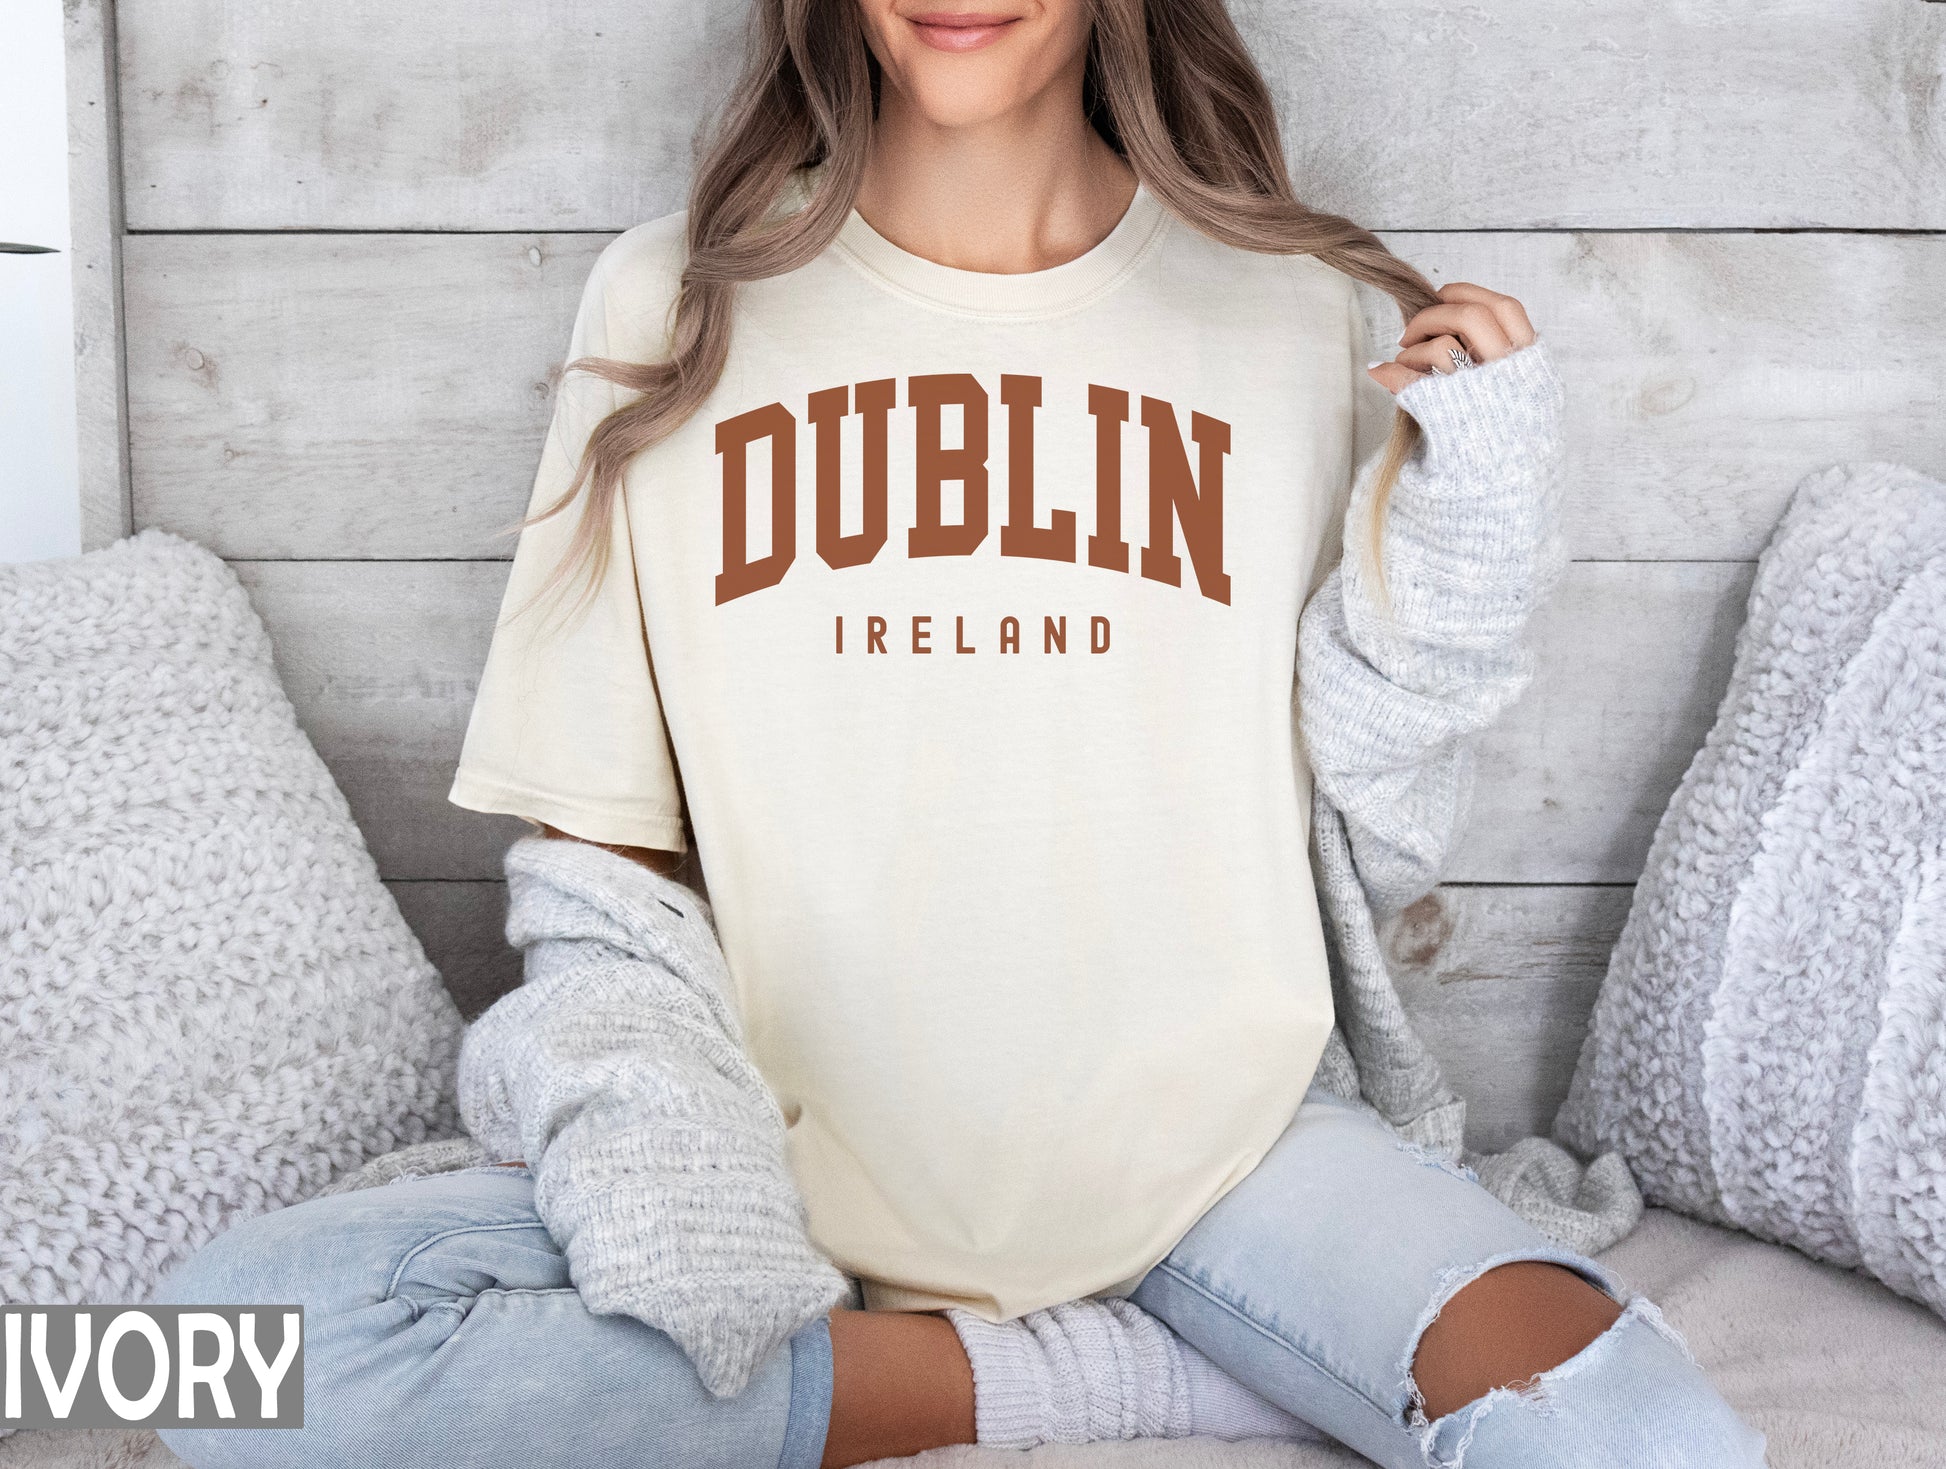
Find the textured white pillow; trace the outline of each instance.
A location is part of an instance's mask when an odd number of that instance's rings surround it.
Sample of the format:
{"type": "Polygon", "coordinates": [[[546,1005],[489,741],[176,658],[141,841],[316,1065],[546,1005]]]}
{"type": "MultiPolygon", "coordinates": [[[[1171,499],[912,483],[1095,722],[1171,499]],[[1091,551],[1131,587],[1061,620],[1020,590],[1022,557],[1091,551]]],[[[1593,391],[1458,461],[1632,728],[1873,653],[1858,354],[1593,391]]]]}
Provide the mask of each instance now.
{"type": "Polygon", "coordinates": [[[176,536],[152,529],[77,559],[0,567],[0,1223],[0,1303],[140,1302],[163,1274],[232,1221],[300,1200],[379,1153],[458,1131],[453,1082],[461,1020],[378,875],[339,790],[297,723],[272,666],[269,641],[241,586],[217,556],[176,536]]]}
{"type": "Polygon", "coordinates": [[[1946,1316],[1946,486],[1900,465],[1839,465],[1803,480],[1761,561],[1719,717],[1662,817],[1553,1135],[1572,1149],[1621,1151],[1647,1199],[1864,1271],[1946,1316]]]}

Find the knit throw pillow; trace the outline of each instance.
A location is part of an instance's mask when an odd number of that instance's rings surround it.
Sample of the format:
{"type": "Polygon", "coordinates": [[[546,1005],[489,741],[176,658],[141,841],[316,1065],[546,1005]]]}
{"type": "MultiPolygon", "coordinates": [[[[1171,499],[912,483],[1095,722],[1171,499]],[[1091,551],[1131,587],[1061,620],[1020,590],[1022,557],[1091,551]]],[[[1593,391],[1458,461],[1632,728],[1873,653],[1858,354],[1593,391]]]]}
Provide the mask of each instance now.
{"type": "Polygon", "coordinates": [[[1731,679],[1713,728],[1662,817],[1553,1135],[1572,1149],[1622,1151],[1646,1198],[1867,1273],[1946,1316],[1946,485],[1894,464],[1839,465],[1805,478],[1759,563],[1731,679]]]}
{"type": "Polygon", "coordinates": [[[453,1075],[462,1024],[440,981],[380,880],[339,790],[298,725],[272,666],[270,644],[241,585],[214,554],[155,529],[75,559],[0,567],[0,1222],[0,1303],[137,1303],[164,1273],[233,1221],[303,1199],[377,1154],[457,1130],[453,1075]]]}

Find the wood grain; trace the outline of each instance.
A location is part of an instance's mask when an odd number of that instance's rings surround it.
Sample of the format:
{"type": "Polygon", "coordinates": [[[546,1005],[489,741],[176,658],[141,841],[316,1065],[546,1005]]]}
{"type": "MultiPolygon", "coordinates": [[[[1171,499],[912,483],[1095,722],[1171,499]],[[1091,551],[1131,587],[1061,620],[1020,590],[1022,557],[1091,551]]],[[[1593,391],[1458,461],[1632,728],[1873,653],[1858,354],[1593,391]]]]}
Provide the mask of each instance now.
{"type": "Polygon", "coordinates": [[[1746,563],[1599,563],[1574,564],[1550,603],[1533,620],[1537,673],[1522,698],[1480,737],[1472,817],[1444,875],[1455,880],[1481,882],[1632,882],[1638,876],[1657,823],[1685,769],[1713,723],[1729,678],[1735,637],[1742,624],[1754,567],[1746,563]]]}
{"type": "Polygon", "coordinates": [[[466,812],[445,801],[508,569],[503,563],[331,563],[261,562],[234,565],[272,639],[277,671],[307,733],[345,794],[383,875],[388,878],[498,879],[504,845],[527,828],[517,819],[466,812]]]}
{"type": "Polygon", "coordinates": [[[1567,1091],[1595,998],[1634,893],[1630,886],[1460,886],[1444,885],[1384,926],[1381,941],[1408,1012],[1445,1070],[1450,1085],[1468,1101],[1468,1146],[1491,1152],[1533,1133],[1546,1134],[1567,1091]]]}
{"type": "MultiPolygon", "coordinates": [[[[1941,227],[1946,224],[1946,96],[1936,83],[1946,52],[1946,10],[1911,0],[1741,0],[1703,7],[1678,0],[1314,0],[1237,0],[1236,15],[1280,101],[1287,149],[1301,197],[1377,228],[1686,227],[1941,227]]],[[[677,206],[695,129],[722,93],[736,64],[743,5],[591,0],[560,8],[504,0],[343,1],[333,6],[288,6],[269,0],[123,0],[119,6],[128,143],[125,162],[130,225],[141,230],[337,228],[496,230],[621,229],[677,206]]]]}
{"type": "Polygon", "coordinates": [[[559,7],[509,0],[426,0],[407,7],[371,0],[295,8],[272,0],[136,0],[119,5],[128,145],[125,166],[130,225],[136,229],[619,229],[676,208],[692,162],[692,134],[730,81],[743,5],[590,0],[559,7]]]}
{"type": "MultiPolygon", "coordinates": [[[[510,555],[493,533],[523,510],[548,411],[548,375],[562,357],[579,293],[601,236],[343,236],[132,237],[126,253],[135,514],[238,558],[466,558],[510,555]]],[[[1839,459],[1890,458],[1946,474],[1935,405],[1945,400],[1946,238],[1901,236],[1458,233],[1394,237],[1394,243],[1436,280],[1473,279],[1520,295],[1551,344],[1568,390],[1567,527],[1572,554],[1586,558],[1746,559],[1755,555],[1800,476],[1839,459]]],[[[1376,341],[1396,338],[1397,309],[1371,297],[1376,341]]]]}
{"type": "Polygon", "coordinates": [[[137,525],[163,525],[230,556],[467,558],[511,555],[494,533],[523,512],[552,398],[548,371],[560,361],[600,236],[132,237],[127,254],[134,500],[137,525]]]}
{"type": "MultiPolygon", "coordinates": [[[[1892,460],[1946,473],[1946,442],[1937,431],[1937,404],[1946,401],[1946,294],[1946,237],[1837,234],[1463,233],[1388,237],[1436,285],[1466,279],[1520,297],[1557,360],[1566,392],[1565,532],[1573,555],[1599,559],[1746,559],[1760,551],[1799,478],[1838,460],[1892,460]]],[[[1381,342],[1396,341],[1397,308],[1367,292],[1368,313],[1381,342]]]]}

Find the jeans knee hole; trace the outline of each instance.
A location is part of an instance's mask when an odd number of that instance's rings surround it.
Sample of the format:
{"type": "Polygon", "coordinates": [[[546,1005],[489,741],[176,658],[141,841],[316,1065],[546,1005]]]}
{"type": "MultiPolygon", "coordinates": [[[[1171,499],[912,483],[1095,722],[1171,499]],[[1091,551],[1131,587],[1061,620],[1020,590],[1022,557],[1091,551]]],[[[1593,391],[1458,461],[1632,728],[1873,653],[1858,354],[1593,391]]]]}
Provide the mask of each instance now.
{"type": "MultiPolygon", "coordinates": [[[[1463,1412],[1475,1415],[1467,1421],[1458,1451],[1471,1441],[1474,1420],[1498,1401],[1519,1400],[1540,1414],[1550,1413],[1549,1385],[1582,1369],[1604,1352],[1632,1315],[1644,1316],[1694,1361],[1693,1355],[1651,1302],[1639,1293],[1631,1294],[1618,1317],[1573,1356],[1515,1383],[1497,1387],[1435,1419],[1429,1419],[1414,1370],[1418,1351],[1425,1335],[1453,1298],[1474,1281],[1500,1266],[1539,1259],[1575,1270],[1572,1260],[1517,1252],[1449,1266],[1438,1277],[1429,1300],[1410,1336],[1400,1368],[1399,1384],[1406,1403],[1406,1425],[1420,1429],[1423,1451],[1430,1456],[1436,1434],[1463,1412]]],[[[1617,1298],[1603,1281],[1578,1268],[1577,1273],[1611,1298],[1617,1298]]],[[[1428,1457],[1427,1464],[1438,1469],[1458,1469],[1458,1459],[1446,1463],[1428,1457]]]]}

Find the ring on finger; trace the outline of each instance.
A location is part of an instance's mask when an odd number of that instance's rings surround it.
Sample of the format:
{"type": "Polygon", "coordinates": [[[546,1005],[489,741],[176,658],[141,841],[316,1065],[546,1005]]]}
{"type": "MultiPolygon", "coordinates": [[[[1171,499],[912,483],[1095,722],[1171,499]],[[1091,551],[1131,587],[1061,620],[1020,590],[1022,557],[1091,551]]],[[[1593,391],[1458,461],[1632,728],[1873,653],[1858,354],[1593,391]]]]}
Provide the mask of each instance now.
{"type": "Polygon", "coordinates": [[[1462,347],[1449,347],[1447,350],[1453,364],[1452,371],[1456,372],[1477,365],[1468,352],[1462,347]]]}

